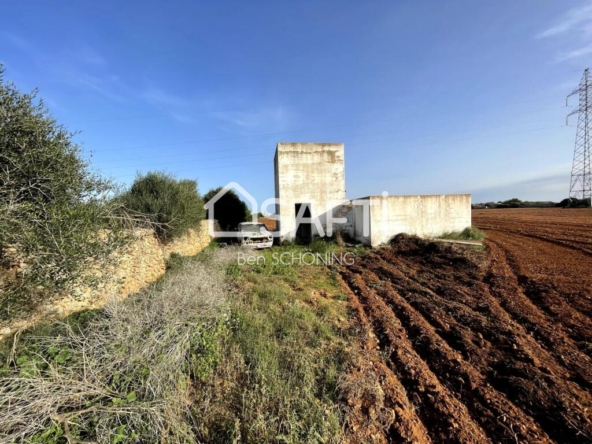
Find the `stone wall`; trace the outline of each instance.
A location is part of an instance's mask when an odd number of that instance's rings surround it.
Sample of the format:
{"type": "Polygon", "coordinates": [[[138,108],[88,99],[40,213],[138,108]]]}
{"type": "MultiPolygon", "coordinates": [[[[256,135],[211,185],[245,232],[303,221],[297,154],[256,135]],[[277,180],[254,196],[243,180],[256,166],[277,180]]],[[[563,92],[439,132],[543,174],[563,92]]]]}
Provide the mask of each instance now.
{"type": "Polygon", "coordinates": [[[81,310],[102,307],[111,297],[124,298],[141,290],[164,275],[166,261],[173,252],[183,256],[193,256],[205,248],[211,241],[208,229],[208,221],[203,221],[198,231],[190,229],[185,235],[166,244],[160,243],[152,230],[145,229],[137,230],[133,233],[135,240],[123,250],[114,255],[113,265],[90,272],[98,278],[98,285],[94,287],[77,287],[70,294],[56,298],[39,307],[36,313],[28,319],[14,322],[9,325],[0,325],[0,338],[20,329],[28,327],[42,320],[63,317],[81,310]]]}

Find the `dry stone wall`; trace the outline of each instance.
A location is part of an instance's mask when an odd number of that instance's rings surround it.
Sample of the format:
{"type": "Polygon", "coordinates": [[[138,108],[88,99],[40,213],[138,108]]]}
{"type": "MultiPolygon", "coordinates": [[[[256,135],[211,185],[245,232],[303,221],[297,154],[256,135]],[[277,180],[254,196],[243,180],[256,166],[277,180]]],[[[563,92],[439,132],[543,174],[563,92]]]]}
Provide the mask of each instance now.
{"type": "Polygon", "coordinates": [[[191,229],[184,235],[166,244],[160,243],[153,230],[143,229],[137,230],[133,233],[135,240],[124,249],[114,255],[113,265],[104,268],[90,271],[97,279],[97,285],[90,287],[76,287],[70,294],[54,299],[39,307],[36,314],[25,320],[21,320],[5,325],[0,325],[0,338],[39,322],[54,318],[60,318],[81,310],[101,307],[111,298],[124,298],[141,290],[164,275],[166,261],[173,252],[183,256],[192,256],[198,253],[208,246],[212,239],[208,229],[208,221],[203,221],[198,231],[191,229]]]}

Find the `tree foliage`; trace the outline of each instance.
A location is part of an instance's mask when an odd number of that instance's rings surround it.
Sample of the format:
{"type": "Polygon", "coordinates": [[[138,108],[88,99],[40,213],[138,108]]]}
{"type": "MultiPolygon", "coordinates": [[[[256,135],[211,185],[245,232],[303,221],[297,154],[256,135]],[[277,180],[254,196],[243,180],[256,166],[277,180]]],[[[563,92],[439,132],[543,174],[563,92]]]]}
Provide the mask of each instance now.
{"type": "Polygon", "coordinates": [[[557,207],[570,208],[589,208],[591,205],[590,198],[581,199],[573,198],[568,198],[564,199],[556,205],[557,207]]]}
{"type": "Polygon", "coordinates": [[[148,216],[154,224],[154,229],[161,240],[166,241],[183,234],[190,228],[197,228],[205,215],[204,203],[199,194],[196,181],[190,180],[179,180],[171,175],[164,172],[150,172],[145,175],[139,175],[127,192],[122,195],[122,204],[128,209],[148,216]]]}
{"type": "MultiPolygon", "coordinates": [[[[237,229],[239,223],[251,220],[251,213],[248,207],[233,190],[229,190],[216,202],[214,204],[214,216],[223,231],[232,231],[237,229]]],[[[206,203],[219,192],[223,189],[221,187],[209,190],[204,196],[204,200],[206,203]]]]}
{"type": "MultiPolygon", "coordinates": [[[[110,226],[113,207],[108,195],[114,190],[114,184],[91,172],[81,156],[80,147],[72,141],[74,134],[56,122],[37,95],[37,89],[28,94],[22,93],[11,83],[4,81],[4,70],[0,65],[0,260],[5,267],[16,256],[26,264],[17,282],[22,294],[31,294],[30,287],[45,292],[64,287],[82,278],[87,262],[107,257],[122,238],[117,230],[101,230],[110,226]]],[[[0,305],[15,296],[15,281],[0,279],[0,305]]]]}

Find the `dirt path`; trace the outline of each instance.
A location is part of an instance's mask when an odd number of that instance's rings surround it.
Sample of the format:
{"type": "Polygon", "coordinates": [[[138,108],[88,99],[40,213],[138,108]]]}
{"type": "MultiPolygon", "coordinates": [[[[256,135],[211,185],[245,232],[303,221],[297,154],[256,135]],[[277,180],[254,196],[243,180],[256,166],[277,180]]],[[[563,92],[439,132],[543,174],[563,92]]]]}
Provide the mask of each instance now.
{"type": "MultiPolygon", "coordinates": [[[[570,442],[579,443],[592,442],[592,361],[591,356],[592,326],[590,315],[592,257],[577,245],[563,240],[577,230],[556,228],[557,236],[548,240],[542,238],[554,234],[548,228],[530,229],[527,223],[492,219],[485,214],[475,217],[476,225],[488,231],[487,252],[478,252],[470,247],[431,243],[400,235],[391,245],[358,259],[354,266],[340,268],[340,274],[365,336],[376,340],[375,365],[384,375],[378,379],[385,389],[385,405],[398,406],[393,419],[382,432],[384,442],[484,443],[491,442],[570,442]],[[518,223],[515,233],[510,223],[518,223]]],[[[566,224],[573,224],[573,220],[564,218],[566,224]]]]}

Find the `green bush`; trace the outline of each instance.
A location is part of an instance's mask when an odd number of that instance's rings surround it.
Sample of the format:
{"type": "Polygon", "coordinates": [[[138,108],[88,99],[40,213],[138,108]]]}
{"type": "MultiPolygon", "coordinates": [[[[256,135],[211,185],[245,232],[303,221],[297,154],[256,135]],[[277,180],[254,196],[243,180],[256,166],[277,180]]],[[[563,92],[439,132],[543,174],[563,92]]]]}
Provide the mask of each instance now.
{"type": "Polygon", "coordinates": [[[184,234],[190,228],[197,228],[205,215],[204,203],[198,192],[196,180],[178,180],[171,175],[164,172],[150,172],[143,176],[139,174],[130,189],[121,196],[122,204],[129,210],[148,216],[153,223],[156,234],[161,240],[166,241],[184,234]]]}
{"type": "Polygon", "coordinates": [[[563,200],[555,205],[556,207],[569,208],[588,208],[592,205],[591,204],[590,198],[581,199],[573,198],[568,198],[563,200]]]}
{"type": "Polygon", "coordinates": [[[481,240],[485,238],[485,233],[475,227],[466,227],[463,231],[459,232],[451,232],[445,233],[439,237],[440,239],[461,240],[481,240]]]}
{"type": "MultiPolygon", "coordinates": [[[[251,212],[247,206],[233,190],[228,190],[214,205],[214,216],[223,231],[232,231],[237,229],[239,223],[252,220],[251,212]]],[[[209,190],[204,196],[204,200],[206,203],[220,191],[223,189],[221,187],[209,190]]]]}
{"type": "Polygon", "coordinates": [[[113,183],[91,172],[81,156],[80,147],[72,141],[73,134],[54,120],[35,91],[29,94],[20,93],[13,84],[4,81],[4,70],[0,64],[0,266],[11,266],[15,261],[27,264],[16,279],[0,279],[0,319],[16,316],[36,301],[73,283],[90,277],[85,271],[90,260],[94,263],[109,257],[110,252],[125,240],[121,230],[117,230],[118,224],[114,224],[115,204],[109,197],[115,188],[113,183]]]}

